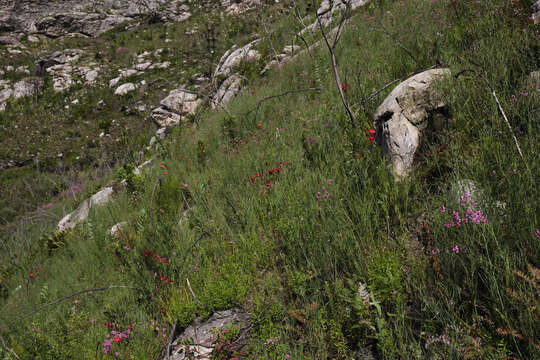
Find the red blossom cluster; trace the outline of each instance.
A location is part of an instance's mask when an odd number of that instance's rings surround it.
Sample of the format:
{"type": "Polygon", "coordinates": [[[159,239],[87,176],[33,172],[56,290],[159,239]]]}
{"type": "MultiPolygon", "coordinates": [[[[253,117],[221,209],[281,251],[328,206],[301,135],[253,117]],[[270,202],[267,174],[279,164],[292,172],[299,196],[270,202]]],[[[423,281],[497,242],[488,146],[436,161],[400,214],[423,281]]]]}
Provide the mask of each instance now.
{"type": "MultiPolygon", "coordinates": [[[[282,171],[284,166],[289,165],[289,161],[277,162],[276,167],[272,167],[266,170],[261,174],[261,172],[258,172],[250,177],[252,183],[259,179],[264,184],[266,188],[270,188],[272,185],[271,178],[275,176],[275,175],[279,175],[282,171]]],[[[266,190],[262,189],[257,192],[262,195],[266,190]]]]}
{"type": "Polygon", "coordinates": [[[371,127],[368,131],[368,135],[366,135],[366,139],[371,143],[373,143],[375,142],[375,138],[376,130],[372,128],[371,127]]]}
{"type": "Polygon", "coordinates": [[[154,254],[150,251],[146,249],[144,251],[144,256],[147,257],[149,256],[152,257],[162,263],[167,263],[169,262],[168,258],[164,257],[159,256],[161,255],[155,254],[154,254]]]}

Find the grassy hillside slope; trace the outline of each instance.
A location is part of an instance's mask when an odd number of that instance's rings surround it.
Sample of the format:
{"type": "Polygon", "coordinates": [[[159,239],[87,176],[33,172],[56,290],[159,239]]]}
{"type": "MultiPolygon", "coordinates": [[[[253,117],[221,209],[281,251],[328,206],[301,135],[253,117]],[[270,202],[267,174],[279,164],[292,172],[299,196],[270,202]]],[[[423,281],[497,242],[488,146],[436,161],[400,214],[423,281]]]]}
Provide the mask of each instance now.
{"type": "MultiPolygon", "coordinates": [[[[378,1],[359,10],[346,26],[336,51],[340,73],[359,125],[353,129],[342,107],[325,46],[316,47],[300,58],[259,78],[256,69],[244,72],[249,80],[243,92],[228,106],[229,113],[206,110],[177,129],[156,149],[153,167],[143,175],[130,177],[130,184],[111,204],[93,211],[88,221],[69,232],[41,236],[39,229],[12,231],[10,259],[3,262],[0,334],[5,342],[2,357],[12,359],[10,348],[22,359],[98,358],[159,359],[174,323],[180,330],[198,316],[207,317],[215,311],[237,306],[253,314],[248,345],[238,353],[229,346],[213,352],[214,359],[509,359],[539,359],[540,234],[538,197],[540,95],[527,80],[530,73],[539,69],[540,30],[528,20],[530,1],[378,1]],[[485,81],[469,72],[438,85],[450,107],[449,118],[421,149],[418,168],[407,181],[394,182],[379,147],[365,139],[375,111],[392,87],[364,102],[372,93],[396,79],[437,64],[449,67],[454,75],[471,68],[484,76],[494,88],[524,154],[522,159],[485,81]],[[455,183],[466,178],[475,181],[480,192],[478,206],[488,221],[456,227],[445,226],[458,214],[463,217],[468,199],[455,183]],[[129,329],[129,342],[113,343],[110,354],[102,345],[109,335],[129,329]],[[121,220],[130,223],[116,239],[109,234],[109,229],[121,220]],[[55,300],[86,289],[94,290],[42,308],[55,300]]],[[[260,45],[264,56],[290,43],[299,26],[291,9],[268,30],[260,45]]],[[[308,10],[304,4],[297,9],[302,17],[308,10]]]]}

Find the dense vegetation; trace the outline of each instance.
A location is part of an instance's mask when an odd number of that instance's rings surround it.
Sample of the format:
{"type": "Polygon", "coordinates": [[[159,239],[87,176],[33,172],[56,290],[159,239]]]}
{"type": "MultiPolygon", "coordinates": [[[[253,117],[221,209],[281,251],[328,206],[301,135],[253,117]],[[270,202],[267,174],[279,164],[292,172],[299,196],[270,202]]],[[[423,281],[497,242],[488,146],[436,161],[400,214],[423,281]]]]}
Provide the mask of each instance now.
{"type": "MultiPolygon", "coordinates": [[[[182,329],[198,316],[206,317],[217,310],[238,306],[253,314],[249,345],[239,353],[214,350],[213,358],[280,359],[508,359],[537,359],[540,352],[540,260],[538,117],[540,106],[538,90],[526,80],[531,72],[540,69],[540,29],[528,20],[530,1],[374,1],[352,14],[336,49],[340,74],[359,126],[353,128],[343,108],[326,48],[319,45],[296,60],[259,78],[264,61],[245,65],[245,90],[227,106],[229,112],[204,110],[144,154],[154,157],[153,168],[141,175],[130,175],[137,141],[117,160],[128,164],[94,182],[85,179],[88,190],[128,175],[128,184],[110,205],[93,210],[88,221],[67,232],[53,232],[58,217],[77,202],[58,200],[47,218],[10,225],[2,241],[0,334],[5,342],[0,354],[6,359],[14,358],[9,348],[23,359],[105,358],[159,359],[173,324],[182,329]],[[380,148],[366,139],[375,110],[392,87],[367,101],[362,100],[391,81],[434,65],[449,67],[454,75],[471,69],[484,76],[495,90],[524,154],[521,158],[486,81],[469,71],[438,85],[450,107],[449,119],[422,147],[418,167],[407,181],[394,182],[380,148]],[[129,342],[112,343],[110,352],[104,344],[114,331],[129,336],[129,342]],[[109,228],[123,220],[129,223],[117,238],[110,236],[109,228]],[[478,186],[473,198],[458,184],[472,179],[478,186]],[[95,289],[50,306],[41,306],[84,289],[95,289]],[[457,217],[472,220],[462,226],[454,226],[457,217]]],[[[242,23],[260,34],[263,58],[285,45],[301,42],[293,35],[303,27],[297,20],[313,12],[309,6],[284,2],[279,13],[266,12],[264,21],[242,23]]],[[[129,32],[113,32],[94,41],[108,41],[111,50],[122,45],[136,52],[160,47],[162,25],[149,25],[141,31],[153,34],[147,43],[129,32]]],[[[130,120],[119,112],[120,100],[105,87],[87,91],[88,101],[80,101],[85,110],[69,110],[64,117],[85,116],[101,97],[107,100],[107,117],[130,120]]],[[[54,99],[44,96],[38,103],[22,102],[11,118],[26,122],[37,109],[46,109],[54,99]]],[[[192,54],[182,56],[181,37],[172,37],[177,43],[167,45],[177,66],[169,70],[170,81],[182,81],[177,72],[192,54]]],[[[223,40],[231,29],[250,17],[219,23],[223,40]]],[[[60,115],[51,113],[49,123],[67,132],[63,124],[53,123],[60,115]]],[[[222,54],[232,42],[217,43],[222,54]]],[[[159,93],[139,95],[159,101],[159,93]]]]}

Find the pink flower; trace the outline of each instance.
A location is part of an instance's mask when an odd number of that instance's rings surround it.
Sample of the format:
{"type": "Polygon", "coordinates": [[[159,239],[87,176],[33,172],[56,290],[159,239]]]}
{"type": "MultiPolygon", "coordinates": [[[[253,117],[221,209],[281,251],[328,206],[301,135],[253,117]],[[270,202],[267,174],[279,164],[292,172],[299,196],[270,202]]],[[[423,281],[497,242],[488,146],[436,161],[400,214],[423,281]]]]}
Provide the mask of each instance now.
{"type": "Polygon", "coordinates": [[[460,250],[458,245],[455,245],[452,249],[453,252],[457,254],[457,252],[458,254],[460,250]]]}

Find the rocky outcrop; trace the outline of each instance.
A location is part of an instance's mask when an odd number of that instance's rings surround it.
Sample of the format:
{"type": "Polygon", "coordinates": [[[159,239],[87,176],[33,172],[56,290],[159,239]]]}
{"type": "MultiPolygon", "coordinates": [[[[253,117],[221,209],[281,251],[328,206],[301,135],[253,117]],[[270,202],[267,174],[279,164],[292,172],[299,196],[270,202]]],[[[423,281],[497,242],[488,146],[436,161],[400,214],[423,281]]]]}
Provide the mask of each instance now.
{"type": "Polygon", "coordinates": [[[37,21],[35,25],[37,32],[50,37],[57,37],[64,36],[68,34],[77,33],[89,36],[96,36],[107,31],[120,24],[133,20],[132,18],[127,17],[120,15],[112,15],[95,13],[77,12],[71,13],[61,13],[48,16],[37,21]]]}
{"type": "Polygon", "coordinates": [[[235,45],[222,56],[214,73],[214,78],[222,81],[212,99],[212,107],[215,108],[220,105],[224,105],[230,101],[241,89],[241,76],[236,73],[236,69],[243,61],[255,61],[259,60],[261,56],[259,52],[252,48],[261,40],[257,39],[239,48],[235,45]]]}
{"type": "Polygon", "coordinates": [[[113,189],[112,187],[106,187],[83,202],[78,206],[76,210],[67,215],[59,222],[57,227],[59,231],[70,229],[74,227],[79,223],[85,221],[88,217],[91,208],[104,205],[108,203],[112,199],[113,189]]]}
{"type": "Polygon", "coordinates": [[[99,35],[117,25],[131,21],[143,16],[150,16],[161,22],[174,22],[183,21],[190,17],[189,8],[180,0],[135,0],[131,1],[117,0],[102,0],[98,1],[84,0],[42,1],[28,0],[18,0],[14,1],[0,1],[0,31],[39,32],[52,37],[62,36],[71,33],[79,33],[91,36],[99,35]]]}
{"type": "Polygon", "coordinates": [[[418,74],[408,79],[397,86],[377,109],[375,115],[375,124],[377,131],[377,143],[383,147],[383,151],[390,159],[393,173],[396,179],[404,178],[412,171],[414,156],[421,142],[422,132],[426,130],[431,119],[443,112],[445,104],[432,86],[435,81],[444,79],[450,75],[450,69],[433,69],[418,74]]]}
{"type": "Polygon", "coordinates": [[[185,329],[181,335],[171,344],[171,353],[166,354],[165,359],[176,360],[180,360],[196,358],[208,358],[216,344],[216,338],[214,334],[221,334],[221,331],[226,329],[227,326],[234,324],[240,328],[239,336],[233,340],[238,350],[247,344],[247,333],[250,327],[250,315],[238,309],[231,309],[214,313],[210,318],[205,321],[201,319],[197,319],[185,329]]]}
{"type": "Polygon", "coordinates": [[[48,75],[51,79],[52,84],[54,91],[63,91],[68,89],[75,83],[74,76],[78,78],[78,82],[91,85],[95,84],[99,78],[100,69],[97,64],[91,62],[84,65],[76,65],[84,54],[84,51],[79,49],[67,49],[62,51],[58,51],[51,54],[42,54],[39,59],[35,62],[35,75],[42,76],[48,75]]]}
{"type": "Polygon", "coordinates": [[[114,93],[116,95],[120,95],[122,96],[127,94],[136,90],[136,85],[132,83],[125,83],[117,88],[114,93]]]}
{"type": "Polygon", "coordinates": [[[261,0],[246,0],[242,1],[236,0],[224,0],[221,4],[226,7],[226,13],[229,15],[239,15],[247,11],[254,9],[261,4],[261,0]]]}
{"type": "Polygon", "coordinates": [[[532,15],[531,17],[535,25],[540,23],[540,0],[537,0],[533,6],[532,7],[532,15]]]}
{"type": "MultiPolygon", "coordinates": [[[[323,0],[317,12],[319,16],[321,24],[325,27],[329,27],[332,23],[332,15],[337,11],[341,11],[346,9],[349,3],[351,10],[355,9],[366,4],[370,0],[347,0],[349,1],[336,0],[332,1],[328,0],[323,0]]],[[[312,24],[304,28],[299,34],[302,34],[310,30],[314,31],[319,27],[319,23],[316,19],[312,24]]]]}
{"type": "Polygon", "coordinates": [[[226,79],[221,85],[216,93],[213,98],[212,105],[214,109],[220,105],[225,105],[230,102],[235,95],[240,91],[242,82],[242,78],[237,74],[233,74],[233,75],[226,79]]]}
{"type": "Polygon", "coordinates": [[[151,118],[161,127],[169,127],[178,125],[184,116],[189,115],[194,115],[198,107],[201,105],[202,101],[196,94],[186,91],[183,89],[179,88],[171,91],[167,97],[163,99],[160,103],[161,106],[152,111],[151,118]]]}
{"type": "Polygon", "coordinates": [[[29,77],[19,81],[13,84],[6,80],[0,80],[0,111],[5,111],[7,103],[10,99],[17,99],[28,96],[33,96],[39,91],[43,84],[42,79],[33,77],[29,77]]]}
{"type": "Polygon", "coordinates": [[[260,74],[263,75],[269,70],[273,68],[277,68],[281,67],[293,58],[299,54],[302,50],[301,46],[297,45],[288,45],[283,48],[282,53],[275,56],[271,61],[267,63],[265,67],[260,74]]]}
{"type": "Polygon", "coordinates": [[[214,73],[214,77],[223,76],[227,77],[233,73],[235,67],[237,67],[241,62],[246,61],[251,61],[258,60],[261,55],[257,50],[252,49],[254,45],[258,43],[261,39],[256,39],[247,44],[239,49],[236,45],[230,49],[222,56],[214,73]]]}

